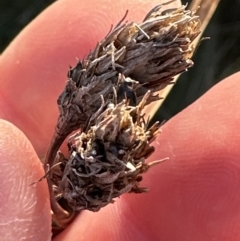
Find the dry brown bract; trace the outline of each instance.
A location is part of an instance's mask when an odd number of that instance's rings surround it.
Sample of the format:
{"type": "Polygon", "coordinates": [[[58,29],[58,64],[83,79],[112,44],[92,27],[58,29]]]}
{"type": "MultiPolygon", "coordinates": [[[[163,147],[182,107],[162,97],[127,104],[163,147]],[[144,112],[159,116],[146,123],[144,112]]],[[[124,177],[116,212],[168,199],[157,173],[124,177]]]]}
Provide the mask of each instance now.
{"type": "MultiPolygon", "coordinates": [[[[47,155],[45,165],[53,166],[56,153],[66,136],[76,129],[81,130],[70,139],[69,143],[70,159],[60,158],[63,163],[62,172],[58,172],[58,178],[52,174],[52,180],[54,184],[55,196],[60,197],[74,210],[88,209],[95,211],[108,204],[116,197],[126,192],[141,192],[146,190],[139,187],[140,174],[146,171],[150,164],[145,164],[145,159],[154,151],[150,144],[158,131],[158,124],[148,130],[140,113],[143,106],[159,99],[159,95],[153,94],[172,82],[174,76],[187,70],[193,63],[190,59],[193,53],[192,42],[200,34],[200,20],[194,13],[183,6],[177,9],[161,10],[162,5],[158,5],[149,12],[142,23],[123,23],[124,19],[109,33],[83,61],[79,61],[76,67],[69,69],[68,80],[65,88],[58,100],[60,114],[57,124],[55,134],[47,155]]],[[[53,213],[57,216],[56,208],[53,204],[53,213]]]]}

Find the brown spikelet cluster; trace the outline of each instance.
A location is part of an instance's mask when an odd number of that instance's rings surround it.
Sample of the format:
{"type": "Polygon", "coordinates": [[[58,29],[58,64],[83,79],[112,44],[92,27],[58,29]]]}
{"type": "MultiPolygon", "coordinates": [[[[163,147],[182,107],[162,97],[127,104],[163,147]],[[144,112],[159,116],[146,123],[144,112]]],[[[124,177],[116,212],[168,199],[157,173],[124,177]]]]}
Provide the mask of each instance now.
{"type": "Polygon", "coordinates": [[[66,219],[73,212],[85,209],[96,211],[111,202],[122,194],[128,192],[140,193],[147,190],[138,186],[141,179],[141,174],[147,171],[152,164],[145,163],[146,159],[155,149],[150,145],[159,131],[158,123],[149,128],[144,120],[142,111],[144,106],[160,98],[155,92],[162,89],[173,80],[174,76],[183,72],[193,65],[191,58],[194,50],[192,46],[194,39],[200,34],[200,21],[198,16],[183,6],[179,8],[162,11],[162,4],[152,9],[144,19],[142,23],[124,23],[124,19],[108,34],[84,60],[78,62],[74,68],[70,68],[65,89],[59,97],[58,102],[60,113],[53,138],[44,165],[53,169],[48,179],[50,188],[53,194],[52,200],[52,208],[56,223],[60,226],[64,223],[60,221],[66,213],[66,219]],[[69,157],[56,158],[56,153],[64,140],[73,130],[80,130],[69,138],[69,157]],[[57,168],[51,168],[56,162],[62,164],[57,168]],[[62,215],[58,214],[63,210],[62,215]]]}
{"type": "Polygon", "coordinates": [[[90,128],[87,133],[78,133],[74,135],[73,143],[71,143],[71,155],[66,165],[62,179],[59,184],[59,188],[62,195],[68,202],[72,209],[77,210],[87,209],[93,211],[97,211],[102,207],[112,202],[114,198],[119,197],[121,194],[129,192],[142,193],[147,189],[139,187],[139,183],[142,179],[141,174],[147,171],[153,163],[145,163],[146,158],[155,150],[150,145],[159,131],[159,126],[157,123],[148,129],[141,113],[141,112],[150,93],[148,92],[137,107],[128,106],[125,100],[115,106],[108,107],[96,120],[95,125],[90,128]]]}

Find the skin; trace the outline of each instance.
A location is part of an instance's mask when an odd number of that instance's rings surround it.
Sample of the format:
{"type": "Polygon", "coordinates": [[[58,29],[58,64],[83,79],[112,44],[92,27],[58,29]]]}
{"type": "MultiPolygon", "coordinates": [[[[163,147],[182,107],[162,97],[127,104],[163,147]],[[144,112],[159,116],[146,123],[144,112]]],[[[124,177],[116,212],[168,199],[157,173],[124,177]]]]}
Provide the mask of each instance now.
{"type": "MultiPolygon", "coordinates": [[[[240,120],[240,107],[239,83],[240,73],[236,73],[221,82],[194,103],[165,124],[155,144],[156,152],[150,159],[155,160],[167,157],[171,159],[153,168],[144,178],[142,185],[149,187],[150,193],[139,195],[125,195],[97,213],[82,212],[72,224],[54,240],[69,240],[73,241],[82,240],[136,240],[143,241],[152,240],[177,241],[240,240],[240,147],[240,135],[237,130],[240,120]]],[[[44,11],[17,36],[0,57],[1,74],[0,85],[0,154],[0,235],[2,240],[28,240],[45,241],[51,239],[50,225],[51,221],[48,192],[45,180],[35,185],[29,185],[44,175],[40,159],[46,152],[58,114],[56,100],[64,85],[68,64],[76,64],[75,56],[81,58],[94,48],[96,42],[104,37],[113,23],[117,23],[122,17],[127,9],[131,10],[127,19],[141,20],[148,10],[162,1],[121,1],[93,0],[84,1],[72,0],[60,0],[44,11]]]]}

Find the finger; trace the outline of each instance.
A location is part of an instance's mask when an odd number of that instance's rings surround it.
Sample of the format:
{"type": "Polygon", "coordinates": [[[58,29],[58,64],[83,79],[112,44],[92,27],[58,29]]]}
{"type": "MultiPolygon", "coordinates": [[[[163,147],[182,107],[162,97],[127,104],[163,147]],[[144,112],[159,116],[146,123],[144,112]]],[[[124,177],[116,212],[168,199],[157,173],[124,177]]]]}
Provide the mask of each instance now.
{"type": "Polygon", "coordinates": [[[156,143],[157,150],[151,159],[155,160],[167,157],[171,158],[149,171],[144,178],[143,185],[150,188],[150,193],[139,195],[125,195],[113,205],[108,206],[97,213],[83,212],[70,227],[57,237],[55,241],[68,240],[76,241],[81,239],[92,240],[138,240],[142,241],[151,240],[185,241],[190,240],[201,241],[216,240],[220,241],[240,239],[240,196],[239,192],[240,186],[240,150],[238,146],[240,142],[240,136],[237,130],[240,120],[240,110],[239,105],[240,101],[239,90],[239,84],[240,72],[219,84],[197,101],[164,125],[163,130],[156,143]]]}
{"type": "MultiPolygon", "coordinates": [[[[27,136],[33,144],[38,153],[45,153],[51,137],[56,121],[58,113],[56,101],[58,96],[63,89],[69,64],[74,65],[77,57],[81,58],[89,53],[89,50],[94,48],[97,42],[101,40],[109,31],[112,24],[116,24],[124,15],[127,9],[130,10],[127,19],[138,21],[143,19],[147,12],[154,6],[160,3],[159,0],[131,1],[123,0],[117,1],[99,0],[87,0],[83,1],[75,0],[62,0],[56,2],[36,18],[32,23],[28,25],[10,45],[6,50],[1,57],[0,104],[0,117],[13,123],[21,129],[27,136]]],[[[180,1],[177,1],[168,6],[178,5],[180,1]]]]}
{"type": "Polygon", "coordinates": [[[0,184],[0,194],[1,198],[0,207],[0,234],[1,240],[30,240],[43,241],[50,240],[51,236],[51,224],[50,207],[48,197],[48,191],[46,181],[40,182],[35,185],[29,185],[44,175],[44,172],[41,164],[33,148],[21,131],[6,121],[0,120],[0,184]]]}

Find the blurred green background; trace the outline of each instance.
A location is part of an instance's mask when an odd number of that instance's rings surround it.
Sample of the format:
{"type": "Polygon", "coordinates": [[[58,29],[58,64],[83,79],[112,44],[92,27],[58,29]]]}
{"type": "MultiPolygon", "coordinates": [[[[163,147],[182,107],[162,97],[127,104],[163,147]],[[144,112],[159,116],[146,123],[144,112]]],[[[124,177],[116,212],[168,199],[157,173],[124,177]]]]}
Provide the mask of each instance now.
{"type": "MultiPolygon", "coordinates": [[[[212,38],[202,42],[194,58],[195,65],[186,73],[181,76],[178,82],[174,87],[161,108],[156,115],[154,119],[163,120],[167,120],[193,102],[214,85],[227,76],[240,70],[240,0],[221,0],[219,5],[208,27],[203,35],[212,38]]],[[[51,0],[42,0],[36,1],[24,0],[18,1],[0,0],[0,53],[21,30],[26,25],[44,9],[49,5],[55,1],[51,0]]],[[[192,2],[184,0],[183,4],[192,2]]]]}

